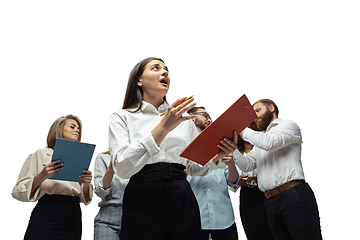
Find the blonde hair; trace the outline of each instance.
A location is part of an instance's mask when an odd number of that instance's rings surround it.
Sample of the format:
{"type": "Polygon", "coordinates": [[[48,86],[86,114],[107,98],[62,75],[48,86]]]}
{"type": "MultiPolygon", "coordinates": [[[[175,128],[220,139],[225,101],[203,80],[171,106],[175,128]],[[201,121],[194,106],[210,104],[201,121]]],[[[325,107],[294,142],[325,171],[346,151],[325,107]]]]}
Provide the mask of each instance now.
{"type": "Polygon", "coordinates": [[[99,153],[99,155],[102,154],[110,154],[110,150],[108,149],[109,150],[99,153]]]}
{"type": "Polygon", "coordinates": [[[68,119],[72,119],[76,121],[79,125],[79,135],[78,140],[81,141],[82,125],[82,123],[80,119],[76,116],[70,114],[64,117],[60,117],[54,121],[54,122],[50,128],[47,138],[47,147],[50,148],[54,149],[56,138],[63,138],[63,132],[64,126],[66,122],[68,119]]]}

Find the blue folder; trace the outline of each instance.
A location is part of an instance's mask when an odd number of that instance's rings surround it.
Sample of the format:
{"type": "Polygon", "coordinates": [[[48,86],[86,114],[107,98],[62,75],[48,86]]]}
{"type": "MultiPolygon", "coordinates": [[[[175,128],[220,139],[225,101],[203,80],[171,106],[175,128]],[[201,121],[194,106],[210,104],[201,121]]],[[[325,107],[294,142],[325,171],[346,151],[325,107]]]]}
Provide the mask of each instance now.
{"type": "Polygon", "coordinates": [[[83,170],[88,170],[93,154],[96,145],[75,141],[59,138],[57,138],[55,144],[53,155],[51,161],[61,160],[59,162],[63,163],[63,167],[62,171],[56,174],[52,177],[50,179],[70,181],[77,182],[85,182],[78,177],[85,172],[83,170]]]}

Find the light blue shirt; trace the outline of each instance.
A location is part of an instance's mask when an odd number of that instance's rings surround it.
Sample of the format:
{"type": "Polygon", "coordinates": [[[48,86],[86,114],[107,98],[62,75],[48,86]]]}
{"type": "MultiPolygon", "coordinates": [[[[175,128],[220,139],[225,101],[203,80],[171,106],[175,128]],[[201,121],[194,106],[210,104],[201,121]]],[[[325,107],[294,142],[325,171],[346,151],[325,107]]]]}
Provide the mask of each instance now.
{"type": "Polygon", "coordinates": [[[230,227],[235,221],[233,209],[231,200],[229,194],[228,189],[228,185],[232,187],[236,186],[237,182],[232,184],[228,179],[228,167],[225,168],[219,168],[211,172],[204,177],[192,176],[188,175],[187,179],[190,184],[198,202],[200,210],[201,220],[202,229],[207,230],[217,230],[226,229],[230,227]]]}

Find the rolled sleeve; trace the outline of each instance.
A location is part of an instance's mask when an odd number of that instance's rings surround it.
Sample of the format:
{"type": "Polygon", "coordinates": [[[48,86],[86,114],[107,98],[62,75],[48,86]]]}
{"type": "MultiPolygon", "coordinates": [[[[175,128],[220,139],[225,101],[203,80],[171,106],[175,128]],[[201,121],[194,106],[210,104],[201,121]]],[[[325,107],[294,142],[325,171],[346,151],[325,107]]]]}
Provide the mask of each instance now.
{"type": "Polygon", "coordinates": [[[98,197],[103,198],[104,198],[110,194],[113,186],[112,187],[112,183],[111,185],[108,189],[104,189],[103,182],[101,181],[99,181],[96,186],[95,189],[95,193],[98,197]]]}
{"type": "Polygon", "coordinates": [[[140,171],[150,158],[159,152],[160,150],[152,136],[151,132],[145,135],[140,139],[131,143],[130,139],[130,135],[127,119],[124,114],[128,114],[123,111],[118,114],[113,114],[110,116],[109,131],[109,143],[111,159],[113,163],[113,168],[115,173],[119,176],[124,179],[128,179],[133,175],[140,171]]]}
{"type": "Polygon", "coordinates": [[[87,201],[85,196],[83,186],[84,188],[84,184],[81,184],[81,189],[80,202],[82,202],[86,205],[90,204],[91,200],[92,202],[93,194],[93,186],[91,183],[89,186],[89,200],[87,201]]]}
{"type": "Polygon", "coordinates": [[[156,143],[151,133],[150,135],[149,135],[145,137],[140,141],[141,143],[149,154],[150,156],[154,156],[156,154],[160,151],[160,148],[156,143]]]}
{"type": "Polygon", "coordinates": [[[233,188],[237,186],[237,185],[239,181],[240,177],[239,173],[238,176],[237,181],[234,183],[231,182],[228,178],[228,168],[227,166],[224,172],[225,177],[227,182],[227,184],[229,187],[233,187],[233,188]]]}

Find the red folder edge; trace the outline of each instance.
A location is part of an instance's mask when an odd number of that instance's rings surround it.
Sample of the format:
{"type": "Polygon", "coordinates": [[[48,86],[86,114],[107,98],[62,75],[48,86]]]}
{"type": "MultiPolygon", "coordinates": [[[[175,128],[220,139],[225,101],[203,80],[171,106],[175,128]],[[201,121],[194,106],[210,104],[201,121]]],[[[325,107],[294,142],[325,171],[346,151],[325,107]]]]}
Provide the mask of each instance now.
{"type": "Polygon", "coordinates": [[[217,146],[224,137],[231,139],[233,139],[233,132],[236,130],[239,135],[247,126],[257,118],[257,116],[253,108],[245,94],[244,94],[222,114],[212,123],[204,130],[183,150],[180,156],[190,160],[198,163],[203,166],[217,154],[220,150],[217,146]]]}

